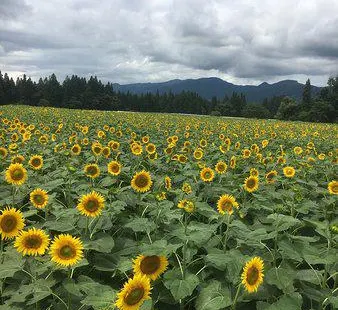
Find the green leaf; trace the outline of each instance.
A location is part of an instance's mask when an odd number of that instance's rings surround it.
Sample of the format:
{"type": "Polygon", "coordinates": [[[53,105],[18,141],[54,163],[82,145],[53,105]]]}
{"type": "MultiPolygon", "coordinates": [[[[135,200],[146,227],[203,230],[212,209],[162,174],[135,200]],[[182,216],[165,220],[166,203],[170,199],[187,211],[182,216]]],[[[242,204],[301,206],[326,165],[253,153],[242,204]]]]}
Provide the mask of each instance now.
{"type": "Polygon", "coordinates": [[[106,253],[110,253],[114,246],[114,239],[109,235],[103,232],[99,232],[101,233],[96,234],[94,240],[90,240],[85,243],[85,248],[98,251],[99,252],[106,253]]]}
{"type": "Polygon", "coordinates": [[[185,279],[182,279],[180,273],[175,269],[173,269],[165,273],[164,278],[164,284],[170,291],[176,301],[178,301],[182,299],[191,295],[196,287],[199,283],[199,280],[197,276],[188,272],[185,276],[185,279]]]}
{"type": "Polygon", "coordinates": [[[216,310],[225,308],[231,305],[232,303],[231,297],[229,289],[223,287],[220,281],[212,280],[208,285],[201,290],[197,298],[195,306],[196,306],[196,310],[216,310]]]}
{"type": "Polygon", "coordinates": [[[156,224],[148,219],[146,218],[135,218],[126,224],[125,227],[130,228],[135,232],[147,232],[149,233],[156,229],[156,224]]]}
{"type": "Polygon", "coordinates": [[[22,269],[24,264],[24,260],[21,255],[18,254],[16,250],[13,247],[12,249],[8,249],[3,255],[3,262],[0,266],[0,278],[13,277],[15,273],[16,272],[22,269]]]}
{"type": "Polygon", "coordinates": [[[166,240],[162,239],[164,240],[159,240],[155,241],[151,244],[142,244],[140,247],[140,252],[144,255],[149,255],[147,256],[154,255],[162,255],[167,256],[172,253],[176,251],[177,248],[181,247],[181,244],[168,244],[166,240]]]}
{"type": "Polygon", "coordinates": [[[274,226],[277,231],[283,231],[288,229],[294,226],[299,225],[301,224],[300,220],[294,218],[294,217],[276,213],[275,213],[267,216],[267,219],[271,221],[272,225],[274,226]]]}
{"type": "Polygon", "coordinates": [[[298,270],[295,276],[295,279],[312,283],[317,285],[321,285],[323,271],[309,269],[298,270]]]}
{"type": "Polygon", "coordinates": [[[110,288],[106,286],[103,291],[100,292],[96,291],[95,294],[91,294],[84,298],[81,302],[83,304],[88,306],[92,306],[94,310],[100,310],[109,308],[113,308],[115,302],[116,296],[116,292],[114,291],[110,288]]]}
{"type": "Polygon", "coordinates": [[[280,267],[278,268],[274,267],[267,271],[266,276],[265,274],[265,279],[268,284],[277,286],[278,288],[282,290],[286,293],[289,293],[294,291],[293,284],[295,272],[294,270],[287,268],[280,267]]]}
{"type": "Polygon", "coordinates": [[[258,302],[257,305],[257,310],[285,310],[289,309],[296,310],[300,310],[302,307],[302,296],[298,293],[292,293],[294,294],[286,295],[282,296],[278,301],[268,306],[265,302],[258,302]]]}

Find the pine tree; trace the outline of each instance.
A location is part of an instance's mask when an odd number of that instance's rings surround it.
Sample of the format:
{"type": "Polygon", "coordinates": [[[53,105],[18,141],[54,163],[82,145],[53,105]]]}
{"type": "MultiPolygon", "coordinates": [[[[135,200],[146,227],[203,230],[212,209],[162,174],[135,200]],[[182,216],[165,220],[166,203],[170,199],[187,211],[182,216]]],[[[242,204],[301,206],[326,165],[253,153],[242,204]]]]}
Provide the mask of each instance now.
{"type": "Polygon", "coordinates": [[[302,102],[305,106],[309,107],[311,104],[311,86],[310,79],[307,79],[306,83],[304,87],[303,92],[302,102]]]}

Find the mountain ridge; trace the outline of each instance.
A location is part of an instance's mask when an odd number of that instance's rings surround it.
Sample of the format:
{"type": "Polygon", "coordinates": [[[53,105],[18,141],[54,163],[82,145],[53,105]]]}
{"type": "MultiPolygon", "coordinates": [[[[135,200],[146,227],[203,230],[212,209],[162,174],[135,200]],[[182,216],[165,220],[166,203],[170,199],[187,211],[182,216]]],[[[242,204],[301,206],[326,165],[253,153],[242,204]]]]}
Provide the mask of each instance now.
{"type": "MultiPolygon", "coordinates": [[[[162,94],[171,92],[175,94],[185,91],[190,91],[198,93],[202,97],[209,100],[214,96],[220,99],[222,99],[226,94],[229,98],[233,92],[242,93],[245,95],[248,102],[253,102],[260,103],[266,98],[270,98],[274,96],[288,96],[297,99],[301,99],[304,85],[295,80],[284,80],[269,84],[270,83],[264,82],[258,85],[238,85],[228,82],[216,77],[207,77],[209,78],[187,79],[175,79],[163,82],[155,82],[124,84],[123,85],[116,83],[113,84],[113,89],[124,93],[128,92],[136,94],[156,93],[157,91],[162,94]]],[[[312,94],[315,95],[320,91],[322,87],[312,86],[312,94]]]]}

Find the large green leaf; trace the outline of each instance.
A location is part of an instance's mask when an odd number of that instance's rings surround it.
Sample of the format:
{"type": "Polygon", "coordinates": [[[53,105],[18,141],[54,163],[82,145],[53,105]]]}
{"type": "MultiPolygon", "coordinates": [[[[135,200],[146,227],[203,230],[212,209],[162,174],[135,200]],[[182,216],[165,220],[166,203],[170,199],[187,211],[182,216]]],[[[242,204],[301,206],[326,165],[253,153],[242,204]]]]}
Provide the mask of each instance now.
{"type": "Polygon", "coordinates": [[[85,242],[85,248],[93,250],[104,253],[110,253],[114,246],[114,240],[109,234],[103,232],[97,233],[94,238],[94,240],[89,240],[85,242]]]}
{"type": "Polygon", "coordinates": [[[184,279],[182,279],[178,270],[176,268],[165,273],[164,278],[164,284],[170,291],[176,301],[178,301],[182,299],[191,295],[196,287],[199,283],[199,278],[195,275],[187,272],[184,279]]]}
{"type": "Polygon", "coordinates": [[[197,310],[214,310],[223,309],[231,305],[232,303],[231,297],[229,289],[223,287],[221,282],[214,280],[212,280],[208,285],[202,288],[196,300],[195,306],[197,310]]]}

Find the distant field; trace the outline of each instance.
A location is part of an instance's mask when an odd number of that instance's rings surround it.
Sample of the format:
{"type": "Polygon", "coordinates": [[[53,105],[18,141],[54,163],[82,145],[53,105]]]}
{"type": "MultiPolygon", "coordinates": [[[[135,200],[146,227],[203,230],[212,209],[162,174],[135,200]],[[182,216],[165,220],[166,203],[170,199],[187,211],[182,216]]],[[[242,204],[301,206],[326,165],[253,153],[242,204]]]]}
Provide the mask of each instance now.
{"type": "Polygon", "coordinates": [[[0,310],[72,309],[79,310],[193,309],[202,310],[235,309],[280,310],[295,309],[338,309],[337,243],[338,225],[337,199],[338,189],[338,125],[171,114],[87,111],[17,106],[1,106],[0,111],[0,165],[2,173],[0,181],[0,222],[1,244],[0,271],[0,310]]]}

